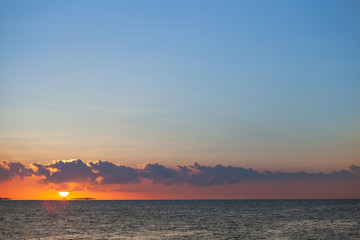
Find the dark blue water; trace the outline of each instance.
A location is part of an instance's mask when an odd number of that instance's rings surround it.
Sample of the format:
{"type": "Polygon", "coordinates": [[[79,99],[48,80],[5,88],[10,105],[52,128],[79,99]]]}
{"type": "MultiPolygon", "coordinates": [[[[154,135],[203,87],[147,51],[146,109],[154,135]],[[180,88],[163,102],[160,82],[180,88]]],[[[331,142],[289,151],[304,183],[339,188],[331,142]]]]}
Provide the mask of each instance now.
{"type": "Polygon", "coordinates": [[[203,200],[173,201],[168,201],[0,201],[0,239],[360,239],[360,200],[203,200]]]}

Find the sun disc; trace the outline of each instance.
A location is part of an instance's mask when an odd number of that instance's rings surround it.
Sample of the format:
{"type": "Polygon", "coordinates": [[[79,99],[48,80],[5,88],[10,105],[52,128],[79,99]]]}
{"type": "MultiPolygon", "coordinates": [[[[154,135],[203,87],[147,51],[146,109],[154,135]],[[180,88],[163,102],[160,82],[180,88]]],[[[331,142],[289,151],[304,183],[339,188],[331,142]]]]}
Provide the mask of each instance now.
{"type": "Polygon", "coordinates": [[[59,191],[59,195],[63,197],[66,197],[69,193],[70,192],[65,192],[59,191]]]}

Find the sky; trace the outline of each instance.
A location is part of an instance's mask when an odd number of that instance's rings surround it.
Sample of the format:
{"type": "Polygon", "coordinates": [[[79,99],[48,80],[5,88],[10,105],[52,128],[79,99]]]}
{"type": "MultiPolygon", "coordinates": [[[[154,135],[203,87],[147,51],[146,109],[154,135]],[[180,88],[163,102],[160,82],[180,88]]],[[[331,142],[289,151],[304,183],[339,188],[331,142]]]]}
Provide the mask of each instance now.
{"type": "MultiPolygon", "coordinates": [[[[360,30],[360,3],[356,1],[279,1],[137,1],[48,1],[2,0],[0,4],[0,159],[0,196],[22,199],[33,198],[54,198],[58,189],[78,191],[77,195],[92,194],[104,199],[125,198],[299,198],[360,197],[358,167],[360,163],[360,30]],[[126,167],[133,170],[133,181],[106,183],[105,175],[92,167],[100,164],[100,160],[109,164],[111,169],[126,167]],[[68,173],[58,166],[59,162],[83,166],[87,173],[80,180],[70,176],[80,174],[74,170],[68,173]],[[159,180],[156,174],[149,176],[146,166],[154,166],[171,171],[159,180]],[[259,175],[247,178],[240,169],[253,170],[259,175]],[[191,176],[198,176],[206,185],[194,184],[191,176]],[[219,174],[233,177],[212,182],[208,179],[218,179],[219,174]],[[268,173],[283,173],[286,177],[270,177],[268,173]],[[62,181],[54,181],[51,176],[58,173],[62,181]],[[181,170],[185,167],[191,169],[184,175],[181,170]]],[[[110,175],[116,179],[125,172],[114,170],[110,175]]]]}

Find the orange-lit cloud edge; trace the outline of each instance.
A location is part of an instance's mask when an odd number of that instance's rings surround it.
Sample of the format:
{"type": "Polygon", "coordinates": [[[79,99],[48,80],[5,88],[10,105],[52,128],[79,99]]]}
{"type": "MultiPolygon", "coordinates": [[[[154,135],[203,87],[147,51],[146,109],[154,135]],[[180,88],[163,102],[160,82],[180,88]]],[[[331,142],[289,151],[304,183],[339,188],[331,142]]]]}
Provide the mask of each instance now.
{"type": "Polygon", "coordinates": [[[173,168],[169,168],[159,164],[147,164],[134,168],[105,161],[89,162],[85,163],[78,159],[76,160],[61,160],[46,164],[33,163],[27,166],[21,163],[15,163],[4,161],[0,163],[0,197],[10,198],[14,200],[58,200],[62,199],[58,192],[63,191],[70,192],[66,199],[82,198],[86,197],[107,200],[156,199],[309,199],[360,198],[360,167],[352,164],[348,170],[342,170],[329,173],[313,173],[299,172],[295,173],[281,172],[259,172],[255,170],[238,167],[217,165],[216,166],[192,165],[180,165],[173,168]]]}

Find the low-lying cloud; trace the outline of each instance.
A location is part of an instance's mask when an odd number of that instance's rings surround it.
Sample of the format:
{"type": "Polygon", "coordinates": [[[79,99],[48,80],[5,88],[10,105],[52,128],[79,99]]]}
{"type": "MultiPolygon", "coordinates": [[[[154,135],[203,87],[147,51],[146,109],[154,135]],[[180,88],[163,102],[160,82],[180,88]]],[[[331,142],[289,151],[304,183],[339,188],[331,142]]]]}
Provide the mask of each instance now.
{"type": "Polygon", "coordinates": [[[30,168],[25,167],[24,165],[18,162],[16,163],[4,161],[2,162],[0,162],[0,182],[7,181],[12,179],[16,177],[22,179],[25,177],[26,177],[30,176],[34,174],[34,171],[30,168]]]}
{"type": "Polygon", "coordinates": [[[176,184],[186,184],[198,186],[206,186],[230,184],[234,184],[247,181],[259,181],[278,180],[282,181],[295,180],[324,181],[360,181],[360,167],[355,165],[351,165],[348,170],[335,171],[331,173],[314,173],[298,172],[294,173],[288,172],[278,172],[268,171],[260,172],[250,168],[217,165],[215,166],[206,166],[195,163],[192,165],[180,165],[173,168],[166,167],[158,163],[152,164],[150,163],[141,168],[134,168],[116,164],[106,161],[89,162],[85,163],[79,159],[78,160],[60,161],[55,161],[49,164],[44,164],[34,163],[29,166],[26,166],[19,162],[15,163],[4,161],[0,164],[0,182],[8,181],[14,178],[22,179],[33,175],[41,177],[40,183],[48,183],[61,184],[71,182],[84,183],[88,183],[96,185],[117,184],[130,184],[139,183],[145,179],[152,181],[155,184],[171,185],[176,184]]]}

